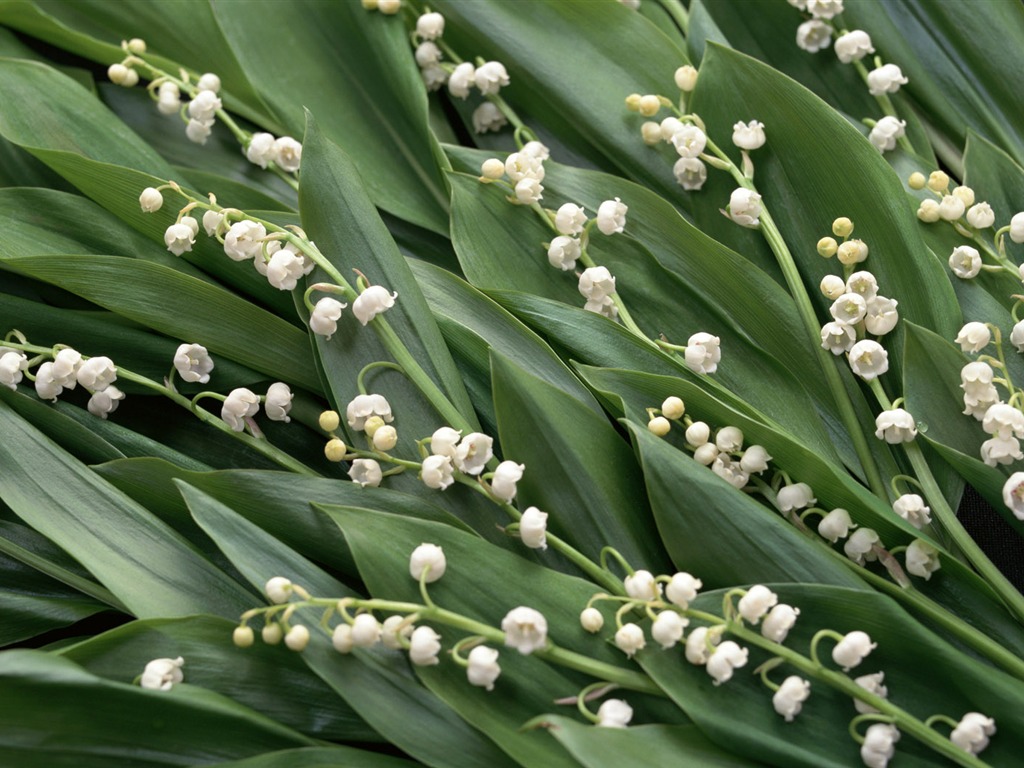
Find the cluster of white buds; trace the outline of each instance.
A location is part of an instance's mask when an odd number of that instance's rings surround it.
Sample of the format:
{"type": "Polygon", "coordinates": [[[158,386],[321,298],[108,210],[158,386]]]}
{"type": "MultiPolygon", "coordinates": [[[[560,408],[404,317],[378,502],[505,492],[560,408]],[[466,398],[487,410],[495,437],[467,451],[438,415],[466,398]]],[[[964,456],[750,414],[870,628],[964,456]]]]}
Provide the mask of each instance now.
{"type": "Polygon", "coordinates": [[[492,182],[507,178],[512,186],[512,194],[507,198],[510,202],[523,205],[531,205],[543,199],[545,169],[543,164],[550,156],[550,150],[539,141],[528,141],[519,151],[509,154],[503,163],[499,158],[490,158],[483,163],[481,169],[481,181],[492,182]]]}
{"type": "Polygon", "coordinates": [[[147,49],[145,41],[139,38],[134,38],[130,40],[121,42],[121,47],[126,53],[125,59],[121,62],[112,64],[108,67],[107,74],[110,81],[116,85],[128,88],[137,85],[139,81],[139,72],[133,67],[140,62],[139,56],[144,55],[147,49]]]}
{"type": "MultiPolygon", "coordinates": [[[[453,97],[466,100],[474,86],[483,97],[496,96],[502,87],[510,85],[510,78],[504,65],[497,61],[488,61],[477,66],[468,61],[463,61],[455,66],[447,76],[448,93],[453,97]]],[[[471,118],[475,133],[481,133],[499,130],[507,124],[507,117],[493,101],[485,100],[474,111],[471,118]]],[[[440,87],[440,73],[434,70],[430,70],[424,69],[424,79],[429,87],[440,87]]],[[[426,43],[422,43],[416,53],[418,62],[421,57],[428,62],[427,67],[441,67],[438,63],[439,59],[431,64],[429,60],[432,56],[432,49],[421,50],[426,43]]]]}
{"type": "MultiPolygon", "coordinates": [[[[653,146],[663,143],[670,144],[678,156],[673,165],[673,175],[685,191],[696,191],[701,189],[707,178],[707,167],[701,158],[707,145],[707,138],[702,125],[689,116],[677,117],[673,115],[665,118],[659,122],[646,120],[641,126],[641,135],[646,145],[653,146]]],[[[646,117],[653,117],[664,107],[671,107],[671,102],[661,96],[632,94],[626,98],[626,107],[646,117]]],[[[690,79],[695,83],[698,72],[692,67],[684,67],[677,71],[677,84],[691,86],[690,79]]],[[[760,135],[763,144],[763,126],[760,135]]]]}
{"type": "Polygon", "coordinates": [[[288,173],[298,172],[301,164],[302,144],[290,136],[284,136],[276,138],[270,133],[258,132],[251,135],[244,149],[247,159],[254,164],[265,169],[271,164],[275,165],[281,170],[288,173]]]}
{"type": "MultiPolygon", "coordinates": [[[[868,382],[889,370],[887,351],[875,340],[864,338],[866,332],[880,337],[893,331],[899,319],[896,301],[879,294],[877,280],[871,272],[863,270],[850,274],[849,268],[866,260],[870,249],[862,240],[849,238],[853,231],[853,223],[847,217],[840,217],[833,222],[832,229],[834,236],[843,238],[840,244],[831,236],[821,237],[816,246],[819,255],[826,259],[835,256],[846,269],[848,276],[845,280],[837,275],[825,275],[819,287],[825,297],[834,300],[830,310],[833,320],[824,324],[821,330],[822,347],[836,355],[845,354],[854,373],[868,382]]],[[[880,439],[885,435],[887,440],[896,433],[888,432],[879,423],[880,439]]],[[[899,433],[905,437],[908,433],[899,433]]]]}
{"type": "Polygon", "coordinates": [[[420,69],[422,78],[428,90],[433,91],[438,90],[448,81],[449,71],[441,64],[442,52],[436,41],[443,35],[445,24],[444,16],[437,12],[427,12],[419,16],[416,22],[415,37],[419,42],[415,50],[415,60],[420,69]]]}

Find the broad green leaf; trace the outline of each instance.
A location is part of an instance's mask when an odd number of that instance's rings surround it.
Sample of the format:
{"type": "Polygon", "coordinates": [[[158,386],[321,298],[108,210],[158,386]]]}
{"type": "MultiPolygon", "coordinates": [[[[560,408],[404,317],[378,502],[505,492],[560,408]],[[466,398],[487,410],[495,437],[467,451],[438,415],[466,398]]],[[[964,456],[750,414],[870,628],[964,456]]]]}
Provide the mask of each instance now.
{"type": "Polygon", "coordinates": [[[528,372],[505,357],[492,350],[491,364],[496,416],[505,459],[525,464],[525,472],[518,484],[518,499],[520,506],[537,506],[550,514],[550,529],[595,561],[604,546],[613,546],[635,567],[658,569],[666,564],[643,489],[643,478],[629,447],[607,419],[572,397],[528,372]]]}
{"type": "MultiPolygon", "coordinates": [[[[154,619],[132,622],[60,650],[59,655],[76,663],[92,674],[109,680],[130,682],[153,657],[185,658],[185,682],[220,694],[308,736],[324,739],[374,742],[380,738],[349,709],[340,702],[321,680],[310,672],[299,656],[258,641],[248,649],[237,648],[230,639],[237,620],[208,616],[195,616],[177,619],[154,619]]],[[[259,637],[260,622],[251,622],[259,637]]]]}
{"type": "Polygon", "coordinates": [[[278,471],[237,470],[214,472],[190,472],[158,460],[136,459],[106,463],[96,468],[97,472],[117,487],[176,527],[191,519],[174,481],[179,479],[229,506],[237,513],[302,555],[350,577],[357,575],[347,544],[331,521],[310,507],[310,502],[335,503],[385,510],[401,515],[435,520],[467,530],[465,524],[420,498],[383,488],[364,489],[347,480],[306,477],[278,471]]]}
{"type": "MultiPolygon", "coordinates": [[[[989,765],[1013,764],[1024,731],[1016,724],[1021,718],[1020,705],[1024,684],[974,659],[917,623],[887,597],[833,586],[782,584],[768,586],[779,595],[779,602],[797,606],[802,613],[784,642],[788,648],[807,655],[812,635],[825,628],[844,634],[854,630],[866,631],[876,646],[862,663],[849,673],[852,677],[884,670],[890,700],[922,720],[934,714],[945,714],[956,720],[969,711],[984,712],[999,721],[1001,711],[1007,719],[1007,738],[999,744],[994,738],[983,759],[989,765]]],[[[681,650],[665,652],[650,647],[637,654],[638,661],[711,740],[738,755],[778,766],[859,766],[858,746],[850,737],[846,728],[856,712],[849,698],[811,677],[811,695],[794,721],[787,723],[772,708],[770,692],[752,671],[769,656],[752,647],[749,662],[726,683],[716,687],[704,668],[684,662],[681,650]]],[[[905,733],[896,748],[895,762],[910,766],[949,765],[949,761],[925,749],[905,733]]],[[[690,606],[720,615],[722,593],[704,593],[690,606]]],[[[824,639],[818,649],[824,667],[836,669],[829,656],[833,641],[824,639]]],[[[776,684],[797,671],[785,665],[768,675],[776,684]]]]}
{"type": "MultiPolygon", "coordinates": [[[[445,577],[429,586],[431,598],[439,606],[497,628],[506,612],[517,605],[529,605],[547,617],[550,638],[563,647],[579,651],[609,664],[632,666],[619,651],[584,632],[577,621],[580,608],[594,594],[597,585],[552,571],[455,530],[429,522],[334,507],[324,507],[343,529],[371,595],[385,599],[420,601],[416,584],[408,575],[408,555],[421,542],[434,542],[444,549],[448,564],[445,577]]],[[[415,669],[425,684],[464,718],[482,730],[522,765],[574,765],[555,745],[536,732],[523,732],[519,727],[554,699],[569,695],[584,685],[587,677],[533,657],[505,650],[499,658],[503,673],[494,686],[500,697],[467,684],[464,671],[444,660],[439,665],[415,669]]],[[[666,717],[668,722],[679,722],[679,716],[657,699],[636,694],[635,707],[649,717],[666,717]]],[[[447,647],[460,632],[437,625],[447,647]]]]}
{"type": "Polygon", "coordinates": [[[138,617],[186,615],[197,611],[231,616],[239,614],[251,598],[245,590],[202,557],[183,539],[143,508],[105,482],[26,423],[5,404],[0,404],[0,431],[5,437],[0,446],[0,461],[6,469],[0,476],[0,496],[23,520],[73,556],[138,617]]]}
{"type": "MultiPolygon", "coordinates": [[[[246,13],[238,13],[234,2],[213,2],[214,15],[244,69],[294,137],[303,133],[304,108],[316,114],[325,137],[341,146],[352,157],[375,204],[401,218],[441,234],[447,233],[447,192],[437,164],[441,154],[428,128],[424,87],[401,19],[368,12],[354,3],[305,3],[299,13],[292,7],[264,0],[249,5],[246,13]],[[285,58],[266,56],[264,31],[275,29],[274,45],[290,52],[285,58]]],[[[304,148],[304,174],[312,167],[308,143],[304,148]]]]}
{"type": "MultiPolygon", "coordinates": [[[[845,215],[855,223],[855,236],[867,242],[871,254],[863,266],[877,277],[880,293],[898,300],[900,316],[946,335],[957,331],[960,315],[946,273],[931,257],[920,235],[912,208],[891,202],[904,200],[903,184],[876,150],[842,118],[804,88],[759,62],[725,48],[709,45],[692,105],[707,125],[709,137],[723,145],[734,121],[754,115],[764,123],[771,138],[755,155],[756,183],[764,195],[764,203],[785,237],[821,317],[826,318],[826,301],[815,288],[823,276],[836,270],[834,264],[819,257],[814,246],[820,237],[830,232],[833,219],[845,215]],[[828,135],[827,144],[817,139],[828,135]]],[[[716,210],[726,203],[727,199],[709,198],[702,193],[708,218],[724,220],[716,210]]]]}
{"type": "Polygon", "coordinates": [[[543,341],[506,311],[478,291],[449,272],[423,262],[410,261],[410,265],[426,298],[453,355],[460,367],[472,400],[486,427],[492,431],[496,429],[492,398],[489,348],[499,350],[503,356],[591,408],[596,413],[601,413],[601,409],[589,392],[543,341]]]}
{"type": "MultiPolygon", "coordinates": [[[[349,279],[354,268],[364,273],[371,284],[380,284],[399,295],[396,305],[383,316],[407,348],[465,418],[472,422],[472,408],[449,352],[409,268],[368,197],[353,162],[319,130],[318,125],[310,117],[303,150],[308,163],[300,193],[303,228],[342,275],[349,279]]],[[[374,330],[360,327],[353,314],[343,316],[337,335],[329,342],[317,336],[316,343],[335,402],[342,409],[356,393],[352,374],[365,364],[389,358],[374,330]]],[[[405,424],[419,434],[406,434],[405,441],[429,435],[440,425],[438,416],[406,377],[384,371],[378,377],[390,382],[392,402],[403,402],[408,411],[405,424]]]]}
{"type": "Polygon", "coordinates": [[[268,753],[255,757],[227,763],[219,763],[210,768],[413,768],[416,764],[399,758],[355,748],[342,746],[332,747],[312,747],[268,753]]]}
{"type": "Polygon", "coordinates": [[[187,342],[204,344],[214,355],[220,354],[272,377],[317,391],[320,384],[309,353],[305,334],[272,314],[226,291],[163,266],[135,259],[109,256],[76,255],[72,256],[9,256],[2,259],[11,269],[60,286],[139,323],[187,342]],[[132,290],[124,289],[127,282],[132,290]]]}
{"type": "Polygon", "coordinates": [[[17,650],[0,653],[0,676],[5,694],[0,703],[0,709],[5,725],[0,737],[6,764],[36,768],[77,765],[81,768],[106,768],[113,763],[134,768],[195,765],[244,757],[278,749],[312,745],[316,742],[221,695],[183,683],[170,691],[151,691],[126,683],[141,670],[125,670],[123,682],[112,682],[93,675],[67,659],[39,651],[17,650]]]}
{"type": "Polygon", "coordinates": [[[672,94],[677,90],[672,79],[675,69],[686,62],[686,54],[647,19],[627,8],[619,8],[612,1],[574,0],[568,2],[532,4],[528,15],[515,3],[484,3],[443,0],[430,5],[446,17],[445,40],[468,61],[478,56],[503,62],[512,81],[500,94],[516,109],[533,118],[527,124],[550,133],[604,170],[620,173],[662,194],[675,186],[670,169],[644,145],[624,106],[624,98],[632,92],[672,94]],[[567,55],[567,41],[571,41],[571,55],[567,55]]]}
{"type": "MultiPolygon", "coordinates": [[[[597,727],[560,715],[545,715],[529,724],[544,729],[556,739],[586,768],[617,768],[631,764],[641,756],[646,765],[697,765],[707,768],[751,768],[762,763],[738,757],[711,742],[693,725],[653,725],[632,723],[625,729],[597,727]]],[[[612,698],[621,694],[613,693],[606,698],[612,698]]]]}
{"type": "Polygon", "coordinates": [[[847,586],[861,586],[861,582],[844,566],[827,553],[810,543],[791,525],[774,512],[755,502],[706,468],[647,431],[630,424],[630,428],[638,449],[648,493],[662,539],[677,567],[695,574],[708,586],[715,588],[736,584],[770,581],[825,583],[847,586]]]}

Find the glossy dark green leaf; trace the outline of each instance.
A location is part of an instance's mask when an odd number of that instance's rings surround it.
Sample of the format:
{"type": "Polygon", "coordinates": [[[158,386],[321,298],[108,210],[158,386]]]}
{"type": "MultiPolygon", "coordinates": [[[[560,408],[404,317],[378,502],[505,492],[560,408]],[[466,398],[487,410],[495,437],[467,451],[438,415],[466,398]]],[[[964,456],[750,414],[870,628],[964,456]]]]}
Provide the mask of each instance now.
{"type": "Polygon", "coordinates": [[[6,726],[0,734],[5,763],[30,768],[56,767],[106,768],[113,763],[132,768],[193,765],[238,758],[289,747],[312,746],[315,741],[218,694],[185,683],[169,691],[154,691],[127,684],[141,669],[123,670],[121,683],[103,680],[66,659],[39,651],[18,650],[0,653],[0,678],[5,692],[0,708],[6,726]]]}
{"type": "Polygon", "coordinates": [[[550,529],[595,561],[604,546],[613,546],[635,567],[658,569],[666,563],[645,497],[642,477],[629,446],[604,416],[600,416],[568,394],[541,380],[498,353],[492,353],[492,373],[497,421],[505,459],[524,464],[527,470],[518,484],[520,506],[537,506],[550,514],[550,529]]]}
{"type": "MultiPolygon", "coordinates": [[[[444,235],[447,231],[447,194],[438,164],[440,153],[428,128],[425,92],[401,19],[368,12],[355,3],[305,4],[301,12],[276,2],[262,0],[247,7],[247,13],[239,13],[233,2],[216,2],[211,5],[217,21],[246,72],[295,137],[303,132],[305,108],[316,114],[325,137],[341,146],[354,160],[374,202],[392,214],[444,235]],[[285,59],[266,55],[263,34],[268,27],[276,30],[275,45],[291,52],[285,59]]],[[[304,148],[304,173],[311,168],[308,143],[304,148]]]]}
{"type": "Polygon", "coordinates": [[[336,746],[334,747],[312,747],[269,753],[255,757],[227,763],[219,763],[210,768],[413,768],[416,764],[402,759],[351,747],[336,746]]]}
{"type": "Polygon", "coordinates": [[[195,552],[190,545],[146,510],[101,479],[38,432],[5,405],[0,405],[0,432],[4,433],[0,455],[5,470],[0,477],[0,496],[27,523],[59,545],[82,564],[138,617],[184,615],[198,612],[237,615],[249,600],[244,589],[195,552]]]}
{"type": "MultiPolygon", "coordinates": [[[[230,639],[237,620],[208,616],[196,616],[177,619],[153,619],[133,622],[59,650],[59,655],[74,662],[92,674],[113,681],[130,682],[153,657],[185,658],[185,682],[220,694],[288,727],[315,738],[354,741],[376,741],[379,737],[334,695],[302,662],[299,656],[259,642],[247,649],[237,648],[230,639]]],[[[260,622],[252,622],[258,636],[260,622]]]]}
{"type": "MultiPolygon", "coordinates": [[[[562,715],[546,715],[533,722],[532,727],[543,728],[556,739],[586,768],[617,768],[630,764],[641,756],[647,765],[691,765],[709,768],[751,768],[762,763],[736,756],[710,742],[694,725],[654,725],[631,723],[626,729],[594,727],[562,715]]],[[[621,693],[612,693],[606,698],[613,698],[621,693]]]]}
{"type": "Polygon", "coordinates": [[[74,256],[10,256],[2,259],[9,268],[63,287],[144,325],[190,343],[201,343],[214,354],[221,354],[270,376],[316,391],[320,384],[310,356],[305,335],[289,323],[224,290],[157,264],[122,257],[78,255],[74,256]],[[131,290],[125,290],[124,282],[131,282],[131,290]]]}

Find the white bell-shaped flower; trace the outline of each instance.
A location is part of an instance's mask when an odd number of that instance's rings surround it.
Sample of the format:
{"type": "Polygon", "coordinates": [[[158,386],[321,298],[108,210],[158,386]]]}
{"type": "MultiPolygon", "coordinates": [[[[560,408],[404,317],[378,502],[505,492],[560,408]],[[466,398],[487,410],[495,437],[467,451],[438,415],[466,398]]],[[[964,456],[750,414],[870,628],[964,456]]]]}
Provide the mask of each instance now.
{"type": "Polygon", "coordinates": [[[517,483],[522,477],[525,469],[525,465],[510,461],[503,461],[498,465],[490,482],[492,494],[508,504],[515,498],[517,491],[517,483]]]}
{"type": "Polygon", "coordinates": [[[274,161],[280,169],[286,172],[291,173],[299,170],[301,164],[302,150],[302,144],[290,136],[283,136],[275,140],[273,149],[274,161]]]}
{"type": "Polygon", "coordinates": [[[264,407],[265,413],[270,420],[286,422],[290,422],[289,412],[292,404],[293,394],[287,384],[279,381],[270,385],[267,392],[264,407]]]}
{"type": "Polygon", "coordinates": [[[786,722],[792,722],[795,717],[801,710],[802,704],[810,696],[810,681],[794,675],[786,678],[774,694],[772,700],[773,706],[776,712],[784,717],[786,722]]]}
{"type": "Polygon", "coordinates": [[[241,432],[246,428],[245,419],[255,416],[259,410],[260,402],[260,397],[247,388],[236,388],[229,393],[222,406],[221,417],[230,427],[233,431],[241,432]]]}
{"type": "Polygon", "coordinates": [[[777,643],[782,643],[794,625],[800,612],[798,608],[785,604],[777,604],[770,610],[761,623],[761,634],[766,638],[777,643]]]}
{"type": "Polygon", "coordinates": [[[865,632],[857,630],[846,634],[836,645],[833,649],[832,654],[833,661],[847,672],[852,668],[858,666],[877,645],[871,641],[870,636],[865,632]]]}
{"type": "Polygon", "coordinates": [[[101,390],[94,391],[87,404],[88,411],[95,416],[106,419],[108,415],[116,410],[120,401],[125,398],[125,394],[115,386],[111,385],[101,390]]]}
{"type": "Polygon", "coordinates": [[[446,559],[442,547],[429,543],[423,543],[414,549],[410,557],[409,569],[410,575],[417,583],[422,577],[426,584],[438,581],[444,574],[446,570],[446,559]]]}
{"type": "Polygon", "coordinates": [[[908,80],[896,64],[886,64],[869,72],[867,78],[867,82],[870,94],[876,96],[886,93],[893,93],[899,90],[901,86],[907,84],[908,80]]]}
{"type": "Polygon", "coordinates": [[[420,479],[428,488],[443,490],[454,483],[452,460],[449,456],[435,454],[425,458],[421,464],[420,479]]]}
{"type": "Polygon", "coordinates": [[[605,235],[610,235],[623,232],[626,222],[628,207],[617,197],[612,200],[603,201],[598,208],[596,220],[598,229],[605,235]]]}
{"type": "Polygon", "coordinates": [[[441,649],[440,636],[431,627],[421,626],[415,629],[410,637],[409,658],[413,664],[419,666],[431,666],[439,663],[438,656],[441,649]]]}
{"type": "Polygon", "coordinates": [[[539,510],[537,507],[531,506],[524,511],[519,523],[519,534],[524,545],[530,548],[543,550],[547,548],[546,534],[548,514],[539,510]]]}
{"type": "Polygon", "coordinates": [[[315,334],[325,336],[326,340],[330,339],[337,330],[337,323],[342,314],[342,310],[349,305],[330,297],[324,297],[317,302],[310,316],[309,324],[310,328],[315,334]]]}
{"type": "Polygon", "coordinates": [[[182,682],[184,678],[182,667],[185,661],[181,656],[174,659],[168,658],[155,659],[147,663],[139,682],[140,687],[155,690],[170,690],[174,685],[182,682]]]}
{"type": "Polygon", "coordinates": [[[482,687],[489,691],[493,690],[495,681],[501,675],[501,669],[498,663],[499,651],[483,645],[479,645],[473,648],[468,655],[467,678],[471,685],[482,687]]]}
{"type": "Polygon", "coordinates": [[[394,306],[397,296],[397,292],[392,293],[382,286],[376,285],[370,285],[353,301],[352,312],[364,327],[379,314],[394,306]]]}
{"type": "Polygon", "coordinates": [[[596,714],[598,719],[597,726],[601,727],[618,728],[626,728],[633,717],[633,709],[628,703],[620,699],[606,699],[600,706],[596,714]]]}
{"type": "Polygon", "coordinates": [[[525,655],[544,648],[547,643],[548,624],[545,618],[540,612],[528,607],[520,606],[508,612],[502,621],[501,628],[505,635],[505,644],[525,655]]]}
{"type": "Polygon", "coordinates": [[[865,55],[875,52],[869,34],[862,30],[853,30],[837,38],[834,45],[835,54],[842,63],[848,63],[861,60],[865,55]]]}

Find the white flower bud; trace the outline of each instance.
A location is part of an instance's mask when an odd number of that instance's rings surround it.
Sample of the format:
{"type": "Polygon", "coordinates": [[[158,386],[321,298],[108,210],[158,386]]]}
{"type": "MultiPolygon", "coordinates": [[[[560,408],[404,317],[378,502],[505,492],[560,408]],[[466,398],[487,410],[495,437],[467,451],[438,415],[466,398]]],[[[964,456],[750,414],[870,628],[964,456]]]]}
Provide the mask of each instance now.
{"type": "Polygon", "coordinates": [[[644,601],[657,600],[660,596],[661,590],[652,573],[646,570],[638,570],[624,578],[624,587],[627,594],[631,599],[644,601]]]}
{"type": "Polygon", "coordinates": [[[114,386],[110,385],[101,390],[94,391],[87,404],[88,411],[95,416],[106,419],[109,414],[115,411],[119,404],[119,401],[125,398],[125,394],[114,386]]]}
{"type": "Polygon", "coordinates": [[[493,180],[501,179],[505,174],[505,164],[497,158],[490,158],[481,164],[481,175],[485,178],[493,180]]]}
{"type": "Polygon", "coordinates": [[[354,647],[371,647],[375,645],[379,642],[381,633],[381,626],[377,619],[370,613],[361,613],[355,617],[352,626],[351,640],[354,647]]]}
{"type": "Polygon", "coordinates": [[[663,417],[659,416],[651,419],[648,423],[647,428],[653,434],[660,437],[667,435],[671,429],[671,422],[663,417]]]}
{"type": "Polygon", "coordinates": [[[414,665],[421,666],[431,666],[439,663],[438,656],[441,648],[440,637],[431,627],[419,626],[413,632],[410,639],[409,658],[414,665]]]}
{"type": "Polygon", "coordinates": [[[187,115],[195,121],[204,122],[211,122],[214,120],[216,111],[222,109],[222,102],[215,92],[208,90],[201,90],[189,103],[187,110],[187,115]]]}
{"type": "Polygon", "coordinates": [[[146,187],[140,195],[139,200],[140,206],[143,212],[150,213],[157,211],[162,207],[164,201],[161,192],[155,188],[151,187],[146,187]]]}
{"type": "Polygon", "coordinates": [[[382,623],[380,640],[385,647],[393,650],[401,648],[402,644],[399,638],[408,638],[414,632],[414,626],[402,615],[391,615],[382,623]]]}
{"type": "Polygon", "coordinates": [[[485,133],[489,131],[498,131],[507,124],[507,118],[495,104],[489,101],[485,101],[476,108],[472,114],[471,119],[475,132],[479,134],[485,133]]]}
{"type": "Polygon", "coordinates": [[[815,19],[804,22],[797,27],[796,40],[797,46],[810,53],[814,53],[829,47],[832,41],[831,34],[832,30],[830,26],[821,21],[815,19]]]}
{"type": "Polygon", "coordinates": [[[605,200],[599,206],[596,219],[598,228],[605,236],[623,232],[626,222],[627,206],[621,202],[620,198],[616,197],[612,200],[605,200]]]}
{"type": "MultiPolygon", "coordinates": [[[[685,436],[686,442],[690,445],[698,448],[708,443],[710,436],[710,427],[704,422],[698,421],[693,423],[686,429],[685,436]]],[[[717,457],[717,449],[715,454],[717,457]]]]}
{"type": "Polygon", "coordinates": [[[274,623],[266,624],[261,631],[261,638],[263,642],[269,645],[277,645],[283,640],[284,634],[282,626],[276,622],[274,623]]]}
{"type": "Polygon", "coordinates": [[[669,583],[665,588],[665,595],[670,602],[685,610],[691,601],[695,599],[702,586],[702,582],[688,573],[678,572],[672,576],[669,583]]]}
{"type": "Polygon", "coordinates": [[[800,612],[798,609],[786,604],[777,604],[766,615],[761,625],[761,634],[766,638],[777,643],[783,643],[788,633],[793,627],[800,612]]]}
{"type": "Polygon", "coordinates": [[[817,501],[810,486],[805,483],[796,483],[784,486],[779,489],[777,496],[777,502],[782,512],[787,512],[802,509],[814,505],[817,501]]]}
{"type": "Polygon", "coordinates": [[[728,210],[728,215],[730,219],[739,225],[750,228],[755,228],[759,226],[759,218],[761,211],[761,196],[752,190],[740,187],[734,190],[731,195],[728,210]]]}
{"type": "Polygon", "coordinates": [[[747,648],[741,648],[735,641],[728,640],[721,643],[708,658],[706,666],[707,673],[713,678],[715,686],[732,679],[734,669],[742,667],[747,663],[749,652],[747,648]]]}
{"type": "Polygon", "coordinates": [[[715,444],[710,442],[707,442],[695,448],[694,455],[694,460],[700,464],[706,466],[711,466],[717,459],[719,454],[719,450],[715,444]]]}
{"type": "Polygon", "coordinates": [[[848,511],[842,508],[836,508],[825,515],[819,522],[817,529],[818,533],[824,538],[834,544],[840,539],[844,539],[849,535],[849,531],[857,527],[857,525],[853,523],[848,511]]]}
{"type": "Polygon", "coordinates": [[[547,548],[546,533],[548,514],[541,511],[536,507],[531,506],[525,510],[519,522],[519,533],[524,545],[530,548],[543,550],[547,548]]]}
{"type": "Polygon", "coordinates": [[[233,644],[237,647],[242,648],[247,648],[252,646],[255,641],[255,637],[253,629],[246,625],[236,627],[233,632],[232,637],[233,644]]]}
{"type": "Polygon", "coordinates": [[[598,609],[592,607],[588,607],[581,612],[580,617],[581,626],[588,632],[595,633],[601,630],[604,624],[604,617],[598,609]]]}
{"type": "Polygon", "coordinates": [[[258,166],[265,169],[270,162],[275,162],[277,158],[276,151],[275,139],[272,134],[264,132],[256,132],[251,137],[249,143],[246,147],[246,156],[249,161],[258,166]]]}
{"type": "Polygon", "coordinates": [[[664,400],[661,406],[662,413],[666,418],[674,420],[681,419],[685,412],[685,404],[681,398],[674,396],[670,396],[664,400]]]}
{"type": "Polygon", "coordinates": [[[351,653],[355,645],[353,641],[353,630],[352,626],[346,623],[341,623],[335,627],[332,636],[332,645],[337,652],[344,654],[351,653]]]}
{"type": "Polygon", "coordinates": [[[375,450],[385,452],[392,450],[397,444],[398,437],[396,429],[389,425],[383,425],[373,432],[372,443],[375,450]]]}
{"type": "Polygon", "coordinates": [[[907,84],[908,80],[897,65],[891,64],[886,64],[869,72],[867,78],[867,82],[870,94],[876,96],[886,93],[893,93],[899,90],[901,86],[907,84]]]}
{"type": "Polygon", "coordinates": [[[981,202],[971,206],[966,213],[966,218],[969,225],[978,229],[985,229],[992,226],[995,221],[995,215],[990,205],[986,202],[981,202]]]}
{"type": "Polygon", "coordinates": [[[754,585],[742,596],[737,604],[737,609],[743,619],[751,624],[756,625],[769,609],[776,605],[779,597],[764,585],[754,585]]]}
{"type": "Polygon", "coordinates": [[[673,610],[666,610],[658,613],[652,625],[651,630],[652,639],[661,645],[666,650],[673,647],[682,639],[685,627],[689,624],[689,620],[673,610]]]}
{"type": "Polygon", "coordinates": [[[843,265],[850,265],[862,262],[866,260],[869,254],[868,246],[861,240],[857,239],[851,239],[841,244],[837,250],[837,258],[843,265]]]}
{"type": "Polygon", "coordinates": [[[727,426],[718,430],[716,434],[715,441],[716,445],[721,452],[732,452],[741,450],[744,438],[742,431],[738,427],[727,426]]]}
{"type": "Polygon", "coordinates": [[[416,33],[422,40],[435,40],[443,35],[445,24],[445,20],[442,14],[437,12],[431,12],[420,15],[416,22],[416,33]]]}
{"type": "Polygon", "coordinates": [[[991,332],[985,323],[976,322],[969,322],[963,326],[955,340],[956,343],[960,344],[962,351],[966,353],[975,353],[980,351],[986,347],[991,341],[991,332]]]}
{"type": "Polygon", "coordinates": [[[171,689],[174,685],[182,682],[184,678],[181,668],[184,664],[184,660],[181,656],[175,659],[167,658],[155,659],[147,663],[141,676],[139,683],[142,688],[167,691],[171,689]]]}
{"type": "Polygon", "coordinates": [[[773,706],[776,712],[784,717],[786,722],[791,722],[801,710],[803,702],[810,696],[810,682],[795,675],[786,678],[774,694],[772,700],[773,706]]]}
{"type": "Polygon", "coordinates": [[[940,220],[939,209],[939,203],[933,199],[929,198],[924,200],[920,203],[916,214],[919,220],[925,223],[934,223],[940,220]]]}
{"type": "Polygon", "coordinates": [[[477,67],[474,73],[474,81],[482,95],[490,95],[497,94],[501,87],[509,85],[510,79],[504,65],[496,61],[489,61],[477,67]]]}
{"type": "Polygon", "coordinates": [[[367,419],[377,416],[387,423],[394,421],[390,404],[382,395],[376,394],[357,395],[346,407],[346,418],[350,427],[357,431],[364,431],[367,419]]]}
{"type": "Polygon", "coordinates": [[[540,141],[532,140],[525,144],[519,152],[536,158],[542,161],[547,160],[550,156],[550,149],[540,141]]]}
{"type": "Polygon", "coordinates": [[[862,30],[855,30],[842,35],[835,41],[834,50],[839,60],[843,63],[848,63],[861,60],[865,55],[875,52],[869,34],[862,30]]]}
{"type": "Polygon", "coordinates": [[[883,153],[895,149],[899,138],[905,135],[906,122],[892,116],[885,116],[877,121],[870,131],[869,140],[874,147],[883,153]]]}
{"type": "Polygon", "coordinates": [[[290,580],[284,577],[277,576],[267,580],[264,590],[269,599],[276,604],[282,604],[288,601],[293,592],[294,586],[290,580]]]}
{"type": "Polygon", "coordinates": [[[693,91],[696,85],[698,78],[698,70],[690,65],[685,65],[678,68],[674,74],[675,83],[682,92],[688,93],[693,91]]]}
{"type": "Polygon", "coordinates": [[[499,655],[498,650],[481,645],[473,648],[468,655],[467,680],[471,685],[482,687],[489,691],[493,690],[496,679],[500,676],[501,668],[497,662],[499,655]]]}
{"type": "Polygon", "coordinates": [[[221,89],[221,80],[215,73],[204,73],[199,79],[197,83],[197,88],[201,91],[209,91],[216,94],[221,89]]]}
{"type": "Polygon", "coordinates": [[[370,285],[353,301],[352,312],[364,327],[379,314],[394,306],[398,293],[389,293],[387,289],[378,285],[370,285]]]}
{"type": "Polygon", "coordinates": [[[1024,243],[1024,211],[1015,214],[1010,220],[1009,238],[1015,243],[1024,243]]]}
{"type": "Polygon", "coordinates": [[[446,570],[446,560],[442,547],[433,544],[423,543],[416,548],[411,555],[409,568],[410,576],[418,582],[422,577],[426,584],[438,581],[444,574],[446,570]]]}
{"type": "Polygon", "coordinates": [[[658,144],[662,141],[662,133],[660,124],[653,121],[645,121],[641,126],[641,137],[645,144],[649,146],[654,146],[658,144]]]}
{"type": "Polygon", "coordinates": [[[833,649],[832,654],[833,661],[842,668],[844,672],[848,672],[851,668],[858,666],[878,644],[872,642],[868,634],[862,631],[853,631],[844,636],[833,649]]]}
{"type": "Polygon", "coordinates": [[[634,656],[637,651],[641,650],[645,647],[646,643],[645,637],[642,629],[636,623],[627,623],[617,630],[614,640],[617,647],[621,650],[629,657],[634,656]]]}
{"type": "Polygon", "coordinates": [[[633,709],[628,703],[620,699],[607,699],[602,703],[598,709],[597,714],[598,719],[597,724],[598,727],[620,728],[626,728],[633,717],[633,709]]]}

